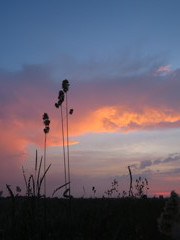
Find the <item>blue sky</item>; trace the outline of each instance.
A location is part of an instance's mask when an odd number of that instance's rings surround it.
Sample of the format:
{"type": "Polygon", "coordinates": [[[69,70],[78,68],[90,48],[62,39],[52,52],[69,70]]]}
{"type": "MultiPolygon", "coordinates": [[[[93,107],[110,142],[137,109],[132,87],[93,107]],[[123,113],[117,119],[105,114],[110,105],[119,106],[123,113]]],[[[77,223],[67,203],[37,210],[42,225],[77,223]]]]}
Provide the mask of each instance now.
{"type": "Polygon", "coordinates": [[[180,36],[178,28],[179,18],[179,14],[178,10],[180,5],[179,1],[168,1],[164,0],[154,1],[128,1],[130,0],[122,1],[61,1],[18,1],[1,1],[0,16],[1,42],[0,46],[1,56],[1,68],[5,68],[9,70],[22,68],[22,64],[49,63],[65,56],[73,57],[78,61],[84,61],[92,58],[101,60],[127,54],[134,57],[139,57],[152,55],[163,55],[164,61],[174,66],[178,66],[179,58],[178,54],[180,36]]]}
{"type": "Polygon", "coordinates": [[[2,0],[0,4],[0,81],[1,85],[0,98],[2,106],[0,112],[0,116],[2,136],[0,154],[2,174],[1,179],[2,186],[9,181],[22,185],[21,172],[21,166],[25,164],[27,171],[32,172],[34,153],[36,148],[43,152],[42,147],[41,114],[47,111],[52,117],[52,133],[49,137],[49,162],[53,163],[49,183],[49,189],[55,187],[57,180],[63,182],[62,163],[58,161],[62,156],[62,150],[59,146],[57,131],[61,132],[56,110],[53,106],[63,78],[69,78],[71,86],[70,102],[75,111],[71,121],[71,136],[72,176],[75,195],[83,194],[78,186],[86,185],[90,195],[92,185],[99,184],[99,196],[115,176],[124,182],[124,186],[128,186],[128,177],[127,166],[132,165],[134,178],[139,175],[147,177],[151,182],[151,195],[160,192],[167,193],[174,189],[180,191],[178,186],[180,169],[178,165],[180,161],[179,144],[180,140],[179,129],[180,125],[179,90],[180,85],[179,52],[180,33],[179,28],[179,14],[180,2],[176,0],[171,1],[163,0],[153,1],[137,0],[93,0],[89,1],[85,0],[19,1],[2,0]],[[8,168],[12,164],[12,169],[8,168]]]}

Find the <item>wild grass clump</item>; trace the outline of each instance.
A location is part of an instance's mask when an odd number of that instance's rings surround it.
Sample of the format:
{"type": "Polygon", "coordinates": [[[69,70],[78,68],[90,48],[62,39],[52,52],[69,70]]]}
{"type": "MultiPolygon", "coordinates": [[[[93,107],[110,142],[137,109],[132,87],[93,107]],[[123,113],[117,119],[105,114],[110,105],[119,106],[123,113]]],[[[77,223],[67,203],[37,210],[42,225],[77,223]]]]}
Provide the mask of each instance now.
{"type": "Polygon", "coordinates": [[[42,164],[43,158],[42,156],[38,164],[38,154],[36,149],[35,165],[34,172],[34,174],[30,174],[30,175],[27,179],[25,171],[23,167],[22,168],[23,175],[26,189],[26,195],[29,197],[35,197],[40,198],[42,196],[41,191],[42,185],[45,179],[45,177],[51,166],[51,164],[47,167],[43,173],[42,172],[42,164]]]}
{"type": "Polygon", "coordinates": [[[111,184],[111,187],[104,192],[104,195],[109,198],[119,198],[121,194],[120,193],[118,187],[119,189],[119,183],[116,178],[114,179],[113,180],[111,184]]]}

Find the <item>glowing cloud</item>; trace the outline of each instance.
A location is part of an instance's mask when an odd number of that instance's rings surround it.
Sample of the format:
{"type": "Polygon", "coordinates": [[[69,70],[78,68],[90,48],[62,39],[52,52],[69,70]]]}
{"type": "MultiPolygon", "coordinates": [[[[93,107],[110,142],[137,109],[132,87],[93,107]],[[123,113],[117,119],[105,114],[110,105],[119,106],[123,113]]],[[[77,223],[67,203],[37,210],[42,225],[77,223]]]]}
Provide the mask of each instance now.
{"type": "Polygon", "coordinates": [[[139,112],[135,110],[126,108],[121,106],[115,106],[113,107],[103,107],[92,112],[88,114],[84,117],[79,122],[75,122],[74,130],[72,132],[73,135],[85,134],[86,133],[91,133],[110,132],[110,133],[118,131],[121,132],[127,132],[145,129],[156,128],[162,127],[166,128],[170,127],[170,123],[180,127],[180,113],[175,112],[172,110],[164,108],[158,108],[142,107],[142,110],[139,112]]]}

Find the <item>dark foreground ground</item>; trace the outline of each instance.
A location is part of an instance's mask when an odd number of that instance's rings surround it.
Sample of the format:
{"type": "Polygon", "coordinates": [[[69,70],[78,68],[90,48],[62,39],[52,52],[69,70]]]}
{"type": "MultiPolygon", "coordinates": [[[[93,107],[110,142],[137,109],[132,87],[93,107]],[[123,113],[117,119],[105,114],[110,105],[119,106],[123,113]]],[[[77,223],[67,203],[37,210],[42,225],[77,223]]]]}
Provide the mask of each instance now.
{"type": "Polygon", "coordinates": [[[6,240],[36,240],[44,239],[42,240],[63,240],[67,239],[80,240],[159,240],[167,240],[171,238],[159,233],[157,220],[163,210],[166,199],[130,199],[126,198],[116,199],[76,199],[66,200],[54,198],[52,199],[40,199],[21,197],[17,198],[0,198],[0,239],[6,240]]]}

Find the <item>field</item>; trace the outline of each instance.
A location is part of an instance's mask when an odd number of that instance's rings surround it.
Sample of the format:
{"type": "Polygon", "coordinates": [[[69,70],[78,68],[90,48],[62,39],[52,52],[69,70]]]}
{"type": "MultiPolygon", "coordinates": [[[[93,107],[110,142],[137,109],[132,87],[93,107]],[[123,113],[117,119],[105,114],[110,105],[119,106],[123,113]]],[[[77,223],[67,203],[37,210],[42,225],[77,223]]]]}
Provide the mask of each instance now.
{"type": "Polygon", "coordinates": [[[94,198],[88,199],[70,199],[48,198],[26,197],[17,197],[11,198],[13,197],[0,198],[0,239],[7,240],[18,240],[22,239],[27,240],[43,239],[52,240],[68,239],[79,240],[124,240],[153,240],[157,239],[162,240],[172,239],[159,232],[157,219],[159,218],[164,208],[165,204],[168,200],[161,198],[148,198],[144,199],[122,198],[104,198],[98,199],[94,198]]]}

